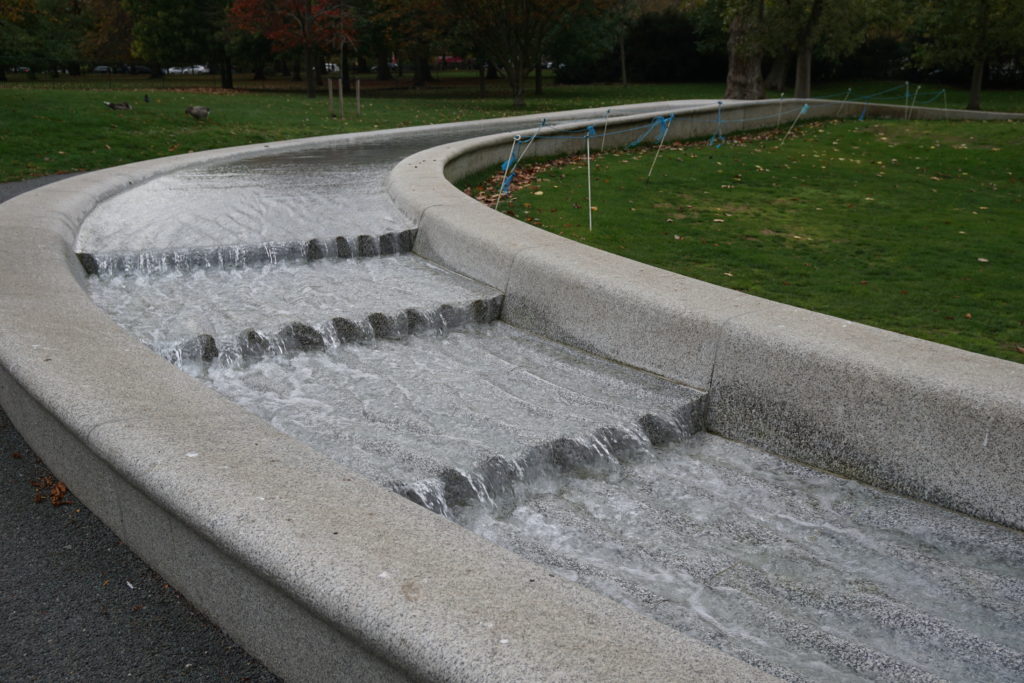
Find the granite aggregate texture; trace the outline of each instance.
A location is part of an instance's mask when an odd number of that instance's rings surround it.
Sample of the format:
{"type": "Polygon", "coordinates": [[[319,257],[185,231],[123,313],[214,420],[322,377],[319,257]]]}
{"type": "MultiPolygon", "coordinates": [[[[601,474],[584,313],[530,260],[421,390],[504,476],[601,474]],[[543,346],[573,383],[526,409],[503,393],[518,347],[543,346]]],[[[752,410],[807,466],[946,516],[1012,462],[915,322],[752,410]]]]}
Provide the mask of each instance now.
{"type": "MultiPolygon", "coordinates": [[[[58,478],[68,481],[75,495],[171,584],[278,674],[293,680],[389,680],[403,678],[440,680],[607,679],[771,680],[768,676],[486,543],[463,529],[344,470],[182,374],[94,309],[81,289],[85,274],[72,246],[77,226],[98,201],[175,168],[324,144],[319,140],[260,145],[131,165],[69,179],[68,184],[17,197],[0,210],[0,228],[9,232],[11,249],[3,254],[0,344],[0,396],[11,421],[58,478]]],[[[368,141],[394,135],[346,136],[368,141]]],[[[474,131],[472,124],[448,130],[474,131]]]]}
{"type": "MultiPolygon", "coordinates": [[[[0,539],[0,574],[0,607],[6,627],[0,631],[0,650],[8,654],[0,662],[0,680],[123,680],[127,679],[221,681],[229,680],[274,681],[280,680],[209,621],[126,546],[70,491],[53,506],[48,493],[58,482],[10,422],[6,414],[0,411],[0,539]]],[[[0,202],[67,177],[52,176],[26,181],[0,184],[0,202]]]]}
{"type": "MultiPolygon", "coordinates": [[[[0,400],[12,423],[81,501],[168,581],[278,675],[301,680],[767,680],[772,677],[491,544],[380,487],[283,434],[175,369],[95,309],[82,289],[85,273],[73,247],[78,227],[97,202],[127,187],[179,169],[325,145],[382,144],[397,137],[409,152],[424,147],[436,130],[453,139],[528,123],[525,119],[497,124],[467,124],[233,148],[86,174],[0,205],[0,231],[10,238],[0,264],[0,400]]],[[[479,209],[445,181],[447,163],[457,157],[460,173],[490,163],[508,134],[414,154],[390,174],[387,189],[418,230],[415,251],[505,293],[502,319],[627,365],[643,368],[708,394],[706,420],[710,429],[807,461],[834,444],[852,443],[834,467],[860,465],[882,485],[1021,528],[1020,444],[1004,435],[1021,433],[1022,376],[1012,363],[905,343],[905,338],[864,328],[840,333],[842,322],[761,302],[624,262],[479,209]],[[889,456],[835,426],[836,412],[854,417],[852,429],[894,436],[889,456]],[[832,381],[837,367],[866,388],[848,395],[832,381]],[[742,355],[743,343],[757,344],[767,338],[761,363],[742,355]],[[963,440],[981,439],[981,454],[963,455],[963,440]],[[785,406],[771,404],[773,383],[780,384],[785,406]],[[927,433],[923,438],[899,439],[910,428],[927,433]],[[881,343],[893,351],[883,359],[872,351],[881,343]],[[1008,467],[999,477],[987,473],[990,466],[1008,467]],[[799,379],[791,387],[771,372],[799,379]],[[629,310],[627,325],[614,312],[629,310]],[[638,341],[636,330],[653,330],[638,341]]],[[[742,108],[752,118],[777,110],[774,104],[742,108]]],[[[649,113],[684,106],[673,103],[634,108],[649,113]]],[[[691,120],[680,124],[678,135],[699,132],[691,120]]],[[[566,150],[570,143],[558,141],[537,153],[566,150]]],[[[650,118],[647,113],[615,124],[625,126],[650,118]]]]}
{"type": "MultiPolygon", "coordinates": [[[[568,240],[494,212],[484,216],[481,205],[447,182],[490,165],[508,144],[501,135],[446,144],[409,157],[391,171],[389,192],[418,228],[417,250],[447,267],[505,290],[504,320],[511,324],[709,392],[706,424],[709,431],[885,488],[1018,529],[1024,529],[1024,373],[1024,366],[915,339],[769,301],[652,268],[568,240]]],[[[836,116],[851,105],[827,101],[786,100],[782,103],[722,104],[722,117],[753,124],[787,107],[784,122],[807,103],[816,116],[836,116]]],[[[674,120],[665,139],[696,137],[716,132],[718,105],[694,110],[674,120]]],[[[914,108],[910,118],[1019,119],[1021,115],[914,108]]],[[[906,118],[906,109],[889,105],[866,105],[865,116],[906,118]]],[[[612,119],[608,130],[633,127],[646,120],[642,115],[612,119]]],[[[567,128],[554,127],[548,133],[556,136],[567,128]]],[[[565,138],[551,143],[564,148],[565,138]]],[[[579,152],[582,140],[571,140],[579,152]]]]}

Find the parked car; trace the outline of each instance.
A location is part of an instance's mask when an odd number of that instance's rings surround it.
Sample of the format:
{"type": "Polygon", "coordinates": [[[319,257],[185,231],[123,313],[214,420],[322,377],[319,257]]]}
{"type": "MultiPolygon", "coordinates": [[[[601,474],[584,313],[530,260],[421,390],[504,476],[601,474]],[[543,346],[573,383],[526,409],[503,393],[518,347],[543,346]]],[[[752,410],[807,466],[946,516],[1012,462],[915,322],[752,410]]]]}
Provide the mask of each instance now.
{"type": "Polygon", "coordinates": [[[166,69],[165,73],[172,75],[191,74],[210,74],[210,69],[204,65],[192,65],[190,66],[176,66],[166,69]]]}
{"type": "Polygon", "coordinates": [[[114,69],[112,67],[104,65],[97,65],[93,70],[94,73],[113,73],[114,69]]]}

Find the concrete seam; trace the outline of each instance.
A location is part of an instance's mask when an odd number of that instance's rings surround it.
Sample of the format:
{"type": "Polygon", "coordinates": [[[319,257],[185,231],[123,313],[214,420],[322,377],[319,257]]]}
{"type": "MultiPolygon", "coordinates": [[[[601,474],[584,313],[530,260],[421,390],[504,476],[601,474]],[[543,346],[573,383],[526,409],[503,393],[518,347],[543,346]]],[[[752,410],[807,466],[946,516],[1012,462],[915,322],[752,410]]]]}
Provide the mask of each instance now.
{"type": "Polygon", "coordinates": [[[715,375],[719,362],[719,358],[720,350],[723,344],[722,341],[729,326],[738,319],[751,314],[751,312],[741,312],[729,317],[724,321],[720,325],[715,339],[711,367],[708,379],[708,385],[706,391],[707,400],[703,402],[703,422],[707,428],[709,422],[715,379],[715,375]]]}
{"type": "Polygon", "coordinates": [[[503,290],[505,295],[508,296],[511,283],[511,279],[520,256],[527,251],[542,249],[546,248],[546,244],[545,246],[533,246],[521,248],[515,252],[506,277],[506,281],[503,290]]]}
{"type": "Polygon", "coordinates": [[[414,223],[414,227],[418,229],[422,226],[425,214],[431,209],[437,207],[444,206],[444,203],[436,203],[434,204],[430,204],[424,207],[419,213],[414,223]]]}

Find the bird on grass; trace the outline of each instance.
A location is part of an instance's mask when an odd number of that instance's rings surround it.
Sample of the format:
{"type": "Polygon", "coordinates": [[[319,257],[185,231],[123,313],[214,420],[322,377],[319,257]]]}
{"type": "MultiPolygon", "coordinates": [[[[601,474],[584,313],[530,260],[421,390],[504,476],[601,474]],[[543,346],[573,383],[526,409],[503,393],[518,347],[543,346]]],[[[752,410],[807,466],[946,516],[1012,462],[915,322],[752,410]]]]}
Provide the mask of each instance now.
{"type": "Polygon", "coordinates": [[[206,120],[210,112],[210,107],[192,105],[186,108],[184,112],[198,120],[206,120]]]}
{"type": "Polygon", "coordinates": [[[112,102],[104,101],[103,104],[109,108],[113,110],[131,110],[132,108],[131,104],[127,102],[112,102]]]}

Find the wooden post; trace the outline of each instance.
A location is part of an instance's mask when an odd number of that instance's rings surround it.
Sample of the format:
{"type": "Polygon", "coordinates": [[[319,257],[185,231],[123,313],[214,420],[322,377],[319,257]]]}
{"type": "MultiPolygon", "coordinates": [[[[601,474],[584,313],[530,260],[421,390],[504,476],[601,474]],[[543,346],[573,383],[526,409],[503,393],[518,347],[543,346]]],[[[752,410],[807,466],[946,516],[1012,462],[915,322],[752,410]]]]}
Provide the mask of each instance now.
{"type": "Polygon", "coordinates": [[[329,77],[327,78],[328,92],[328,112],[329,116],[333,116],[334,112],[333,99],[333,80],[329,77]]]}
{"type": "Polygon", "coordinates": [[[361,117],[361,79],[356,79],[355,87],[356,105],[356,113],[357,117],[361,117]]]}
{"type": "Polygon", "coordinates": [[[344,120],[344,95],[343,88],[342,79],[338,78],[338,88],[339,110],[339,118],[344,120]]]}

